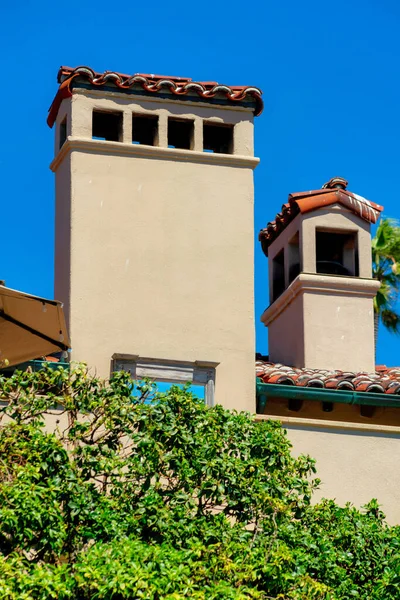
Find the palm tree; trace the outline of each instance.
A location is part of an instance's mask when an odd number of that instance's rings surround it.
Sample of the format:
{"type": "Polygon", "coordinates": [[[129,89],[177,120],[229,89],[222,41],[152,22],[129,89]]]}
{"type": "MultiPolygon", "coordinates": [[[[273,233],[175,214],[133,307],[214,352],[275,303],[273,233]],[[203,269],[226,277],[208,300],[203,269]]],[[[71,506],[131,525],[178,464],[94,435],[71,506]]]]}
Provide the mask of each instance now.
{"type": "Polygon", "coordinates": [[[396,220],[385,218],[381,220],[375,236],[372,240],[372,251],[373,277],[379,280],[381,285],[374,300],[375,350],[377,345],[378,329],[380,321],[391,333],[400,334],[400,314],[396,310],[396,306],[400,288],[400,224],[396,220]]]}

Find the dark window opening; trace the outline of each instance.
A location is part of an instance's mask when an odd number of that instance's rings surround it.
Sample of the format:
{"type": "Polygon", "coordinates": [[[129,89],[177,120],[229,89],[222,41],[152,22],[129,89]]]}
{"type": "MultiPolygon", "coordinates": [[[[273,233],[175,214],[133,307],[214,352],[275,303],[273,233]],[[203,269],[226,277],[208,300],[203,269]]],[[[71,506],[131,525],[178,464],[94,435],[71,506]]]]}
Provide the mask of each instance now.
{"type": "Polygon", "coordinates": [[[285,279],[284,256],[284,252],[282,249],[273,259],[272,263],[273,287],[273,302],[281,295],[285,288],[285,279]]]}
{"type": "Polygon", "coordinates": [[[316,230],[316,267],[317,273],[350,276],[358,276],[359,272],[357,245],[357,234],[353,233],[342,233],[316,230]]]}
{"type": "Polygon", "coordinates": [[[158,116],[150,115],[133,115],[132,120],[132,144],[140,144],[152,146],[156,145],[158,141],[158,116]]]}
{"type": "Polygon", "coordinates": [[[193,149],[194,127],[194,120],[168,118],[168,147],[172,148],[187,149],[193,149]]]}
{"type": "Polygon", "coordinates": [[[67,138],[67,118],[66,116],[60,124],[59,129],[59,149],[62,147],[65,142],[67,138]]]}
{"type": "Polygon", "coordinates": [[[110,141],[122,141],[122,130],[123,116],[122,112],[109,112],[93,111],[92,130],[92,138],[94,139],[110,141]]]}
{"type": "Polygon", "coordinates": [[[300,260],[300,252],[299,235],[298,231],[289,242],[288,246],[289,260],[289,284],[299,275],[301,271],[300,260]]]}
{"type": "Polygon", "coordinates": [[[204,122],[203,127],[203,150],[206,152],[233,154],[233,126],[224,124],[204,122]]]}

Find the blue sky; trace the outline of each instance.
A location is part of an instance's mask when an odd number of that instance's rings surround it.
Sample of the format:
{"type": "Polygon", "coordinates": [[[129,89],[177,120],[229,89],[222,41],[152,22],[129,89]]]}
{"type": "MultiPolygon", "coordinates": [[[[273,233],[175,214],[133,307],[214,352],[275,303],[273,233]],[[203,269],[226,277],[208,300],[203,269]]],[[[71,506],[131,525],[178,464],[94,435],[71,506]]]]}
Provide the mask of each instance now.
{"type": "MultiPolygon", "coordinates": [[[[400,49],[399,44],[400,4],[394,0],[339,0],[332,2],[290,0],[283,2],[267,0],[250,4],[236,1],[190,2],[164,2],[141,3],[123,0],[117,3],[71,1],[65,3],[4,0],[2,4],[0,27],[0,65],[2,74],[0,172],[2,179],[1,277],[11,287],[49,297],[53,296],[54,190],[53,176],[48,168],[53,152],[53,131],[46,126],[47,111],[56,90],[56,73],[61,64],[72,66],[88,65],[98,71],[115,70],[126,73],[143,72],[185,76],[235,85],[247,84],[259,86],[264,92],[265,110],[255,123],[256,154],[262,161],[255,173],[256,206],[255,227],[256,232],[273,218],[290,192],[317,188],[334,175],[344,176],[349,182],[349,189],[385,206],[386,216],[400,217],[400,195],[398,189],[400,122],[400,49]]],[[[257,321],[267,303],[267,261],[255,243],[257,350],[267,353],[267,330],[257,321]]],[[[378,354],[378,363],[400,364],[399,339],[381,331],[378,354]]]]}

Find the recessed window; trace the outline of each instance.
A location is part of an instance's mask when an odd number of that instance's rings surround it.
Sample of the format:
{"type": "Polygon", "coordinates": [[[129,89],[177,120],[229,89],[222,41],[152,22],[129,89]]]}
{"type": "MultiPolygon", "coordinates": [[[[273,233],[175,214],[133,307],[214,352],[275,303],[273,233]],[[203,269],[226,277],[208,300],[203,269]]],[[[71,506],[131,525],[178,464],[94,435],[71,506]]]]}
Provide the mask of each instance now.
{"type": "MultiPolygon", "coordinates": [[[[133,397],[143,397],[143,385],[148,388],[145,392],[145,403],[153,403],[155,398],[155,393],[166,393],[170,391],[171,387],[176,386],[182,389],[187,385],[174,381],[152,380],[150,386],[147,384],[148,380],[139,380],[133,389],[132,394],[133,397]]],[[[189,390],[194,396],[204,401],[205,401],[205,391],[206,393],[205,385],[195,384],[191,384],[189,390]]]]}
{"type": "Polygon", "coordinates": [[[97,140],[114,141],[122,141],[122,130],[123,116],[122,112],[106,112],[94,110],[93,112],[92,131],[92,138],[97,140]]]}
{"type": "Polygon", "coordinates": [[[357,233],[343,233],[316,229],[316,273],[349,276],[358,276],[359,272],[357,245],[357,233]]]}
{"type": "Polygon", "coordinates": [[[153,146],[157,145],[158,141],[158,116],[152,115],[139,115],[137,114],[132,116],[132,143],[153,146]]]}
{"type": "Polygon", "coordinates": [[[289,284],[298,276],[301,270],[300,263],[300,256],[299,235],[298,231],[290,240],[288,246],[289,273],[289,284]]]}
{"type": "Polygon", "coordinates": [[[194,131],[194,120],[183,119],[169,118],[168,121],[168,148],[193,149],[194,131]]]}
{"type": "Polygon", "coordinates": [[[218,363],[199,361],[192,362],[182,361],[176,361],[148,358],[143,358],[138,356],[121,354],[114,354],[112,358],[112,371],[124,370],[130,372],[132,379],[139,381],[147,378],[156,383],[158,391],[162,392],[167,391],[171,386],[176,384],[181,386],[188,382],[191,384],[191,391],[199,398],[204,399],[205,403],[210,406],[214,406],[214,394],[216,370],[218,363]]]}
{"type": "Polygon", "coordinates": [[[233,125],[229,125],[210,122],[203,122],[203,150],[206,152],[232,154],[233,152],[233,125]]]}
{"type": "Polygon", "coordinates": [[[59,129],[59,148],[61,148],[65,142],[67,138],[67,118],[65,115],[65,117],[60,124],[59,129]]]}
{"type": "Polygon", "coordinates": [[[283,248],[273,259],[272,264],[273,286],[273,302],[281,295],[285,288],[285,275],[284,252],[283,248]]]}

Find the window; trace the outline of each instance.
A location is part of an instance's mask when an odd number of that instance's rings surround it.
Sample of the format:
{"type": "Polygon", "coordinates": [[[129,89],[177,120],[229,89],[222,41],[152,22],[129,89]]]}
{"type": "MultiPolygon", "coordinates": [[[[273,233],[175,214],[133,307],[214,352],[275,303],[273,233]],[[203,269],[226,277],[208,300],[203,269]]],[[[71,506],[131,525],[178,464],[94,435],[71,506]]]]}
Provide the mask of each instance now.
{"type": "Polygon", "coordinates": [[[132,143],[153,146],[157,145],[158,141],[158,116],[150,115],[137,114],[132,116],[132,143]]]}
{"type": "Polygon", "coordinates": [[[67,138],[67,118],[66,115],[60,124],[59,129],[59,149],[61,149],[67,138]]]}
{"type": "Polygon", "coordinates": [[[168,121],[168,148],[193,149],[194,139],[194,120],[183,119],[169,118],[168,121]]]}
{"type": "MultiPolygon", "coordinates": [[[[201,399],[205,400],[205,386],[200,384],[191,384],[190,389],[195,396],[201,399]]],[[[164,393],[170,389],[172,385],[177,385],[180,387],[184,387],[185,384],[179,384],[171,382],[157,382],[157,391],[164,393]]]]}
{"type": "Polygon", "coordinates": [[[273,302],[281,295],[285,288],[285,279],[284,256],[284,251],[283,249],[273,258],[272,265],[273,287],[273,302]]]}
{"type": "Polygon", "coordinates": [[[288,246],[289,273],[289,284],[298,276],[301,270],[300,263],[300,258],[299,235],[298,231],[290,240],[288,246]]]}
{"type": "Polygon", "coordinates": [[[148,378],[157,383],[158,390],[163,392],[168,390],[171,385],[176,384],[181,385],[189,382],[193,393],[200,398],[203,398],[208,406],[214,406],[215,370],[218,363],[202,361],[189,362],[147,358],[143,358],[135,355],[118,354],[114,354],[112,358],[112,370],[124,370],[129,371],[133,379],[138,380],[148,378]]]}
{"type": "Polygon", "coordinates": [[[206,152],[233,154],[233,125],[222,124],[210,122],[203,122],[203,150],[206,152]]]}
{"type": "Polygon", "coordinates": [[[357,233],[343,233],[316,229],[316,273],[349,276],[358,276],[359,272],[357,245],[357,233]]]}
{"type": "Polygon", "coordinates": [[[92,130],[92,139],[111,141],[122,141],[122,130],[123,116],[122,112],[104,112],[95,110],[93,111],[92,130]]]}

